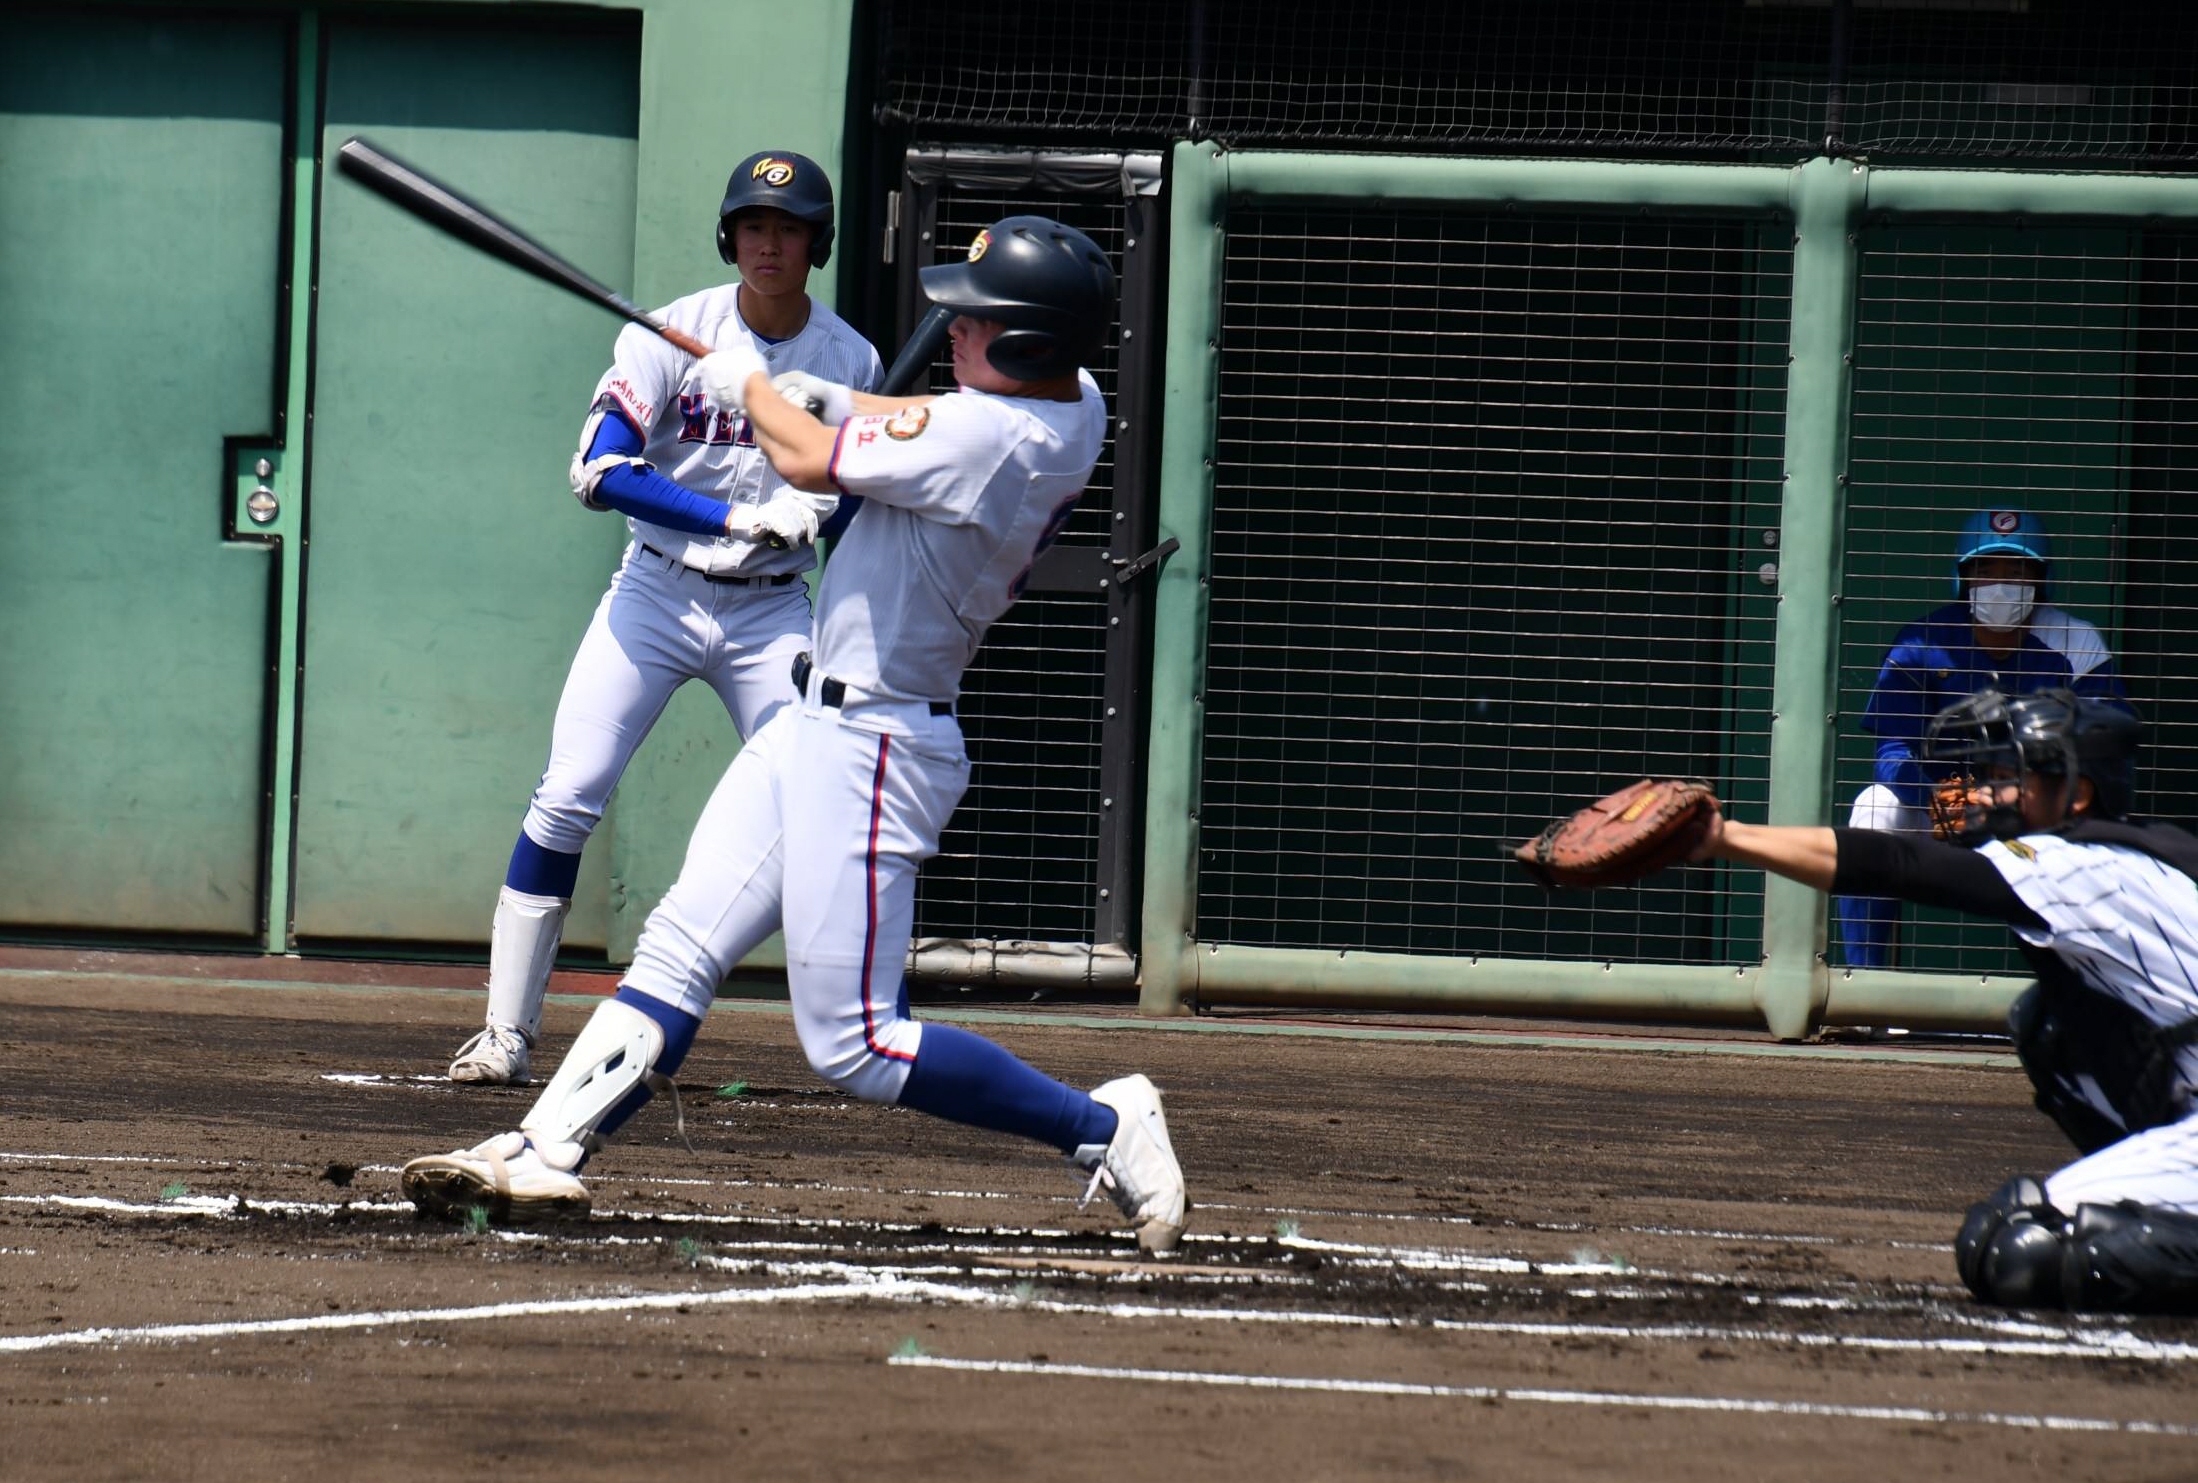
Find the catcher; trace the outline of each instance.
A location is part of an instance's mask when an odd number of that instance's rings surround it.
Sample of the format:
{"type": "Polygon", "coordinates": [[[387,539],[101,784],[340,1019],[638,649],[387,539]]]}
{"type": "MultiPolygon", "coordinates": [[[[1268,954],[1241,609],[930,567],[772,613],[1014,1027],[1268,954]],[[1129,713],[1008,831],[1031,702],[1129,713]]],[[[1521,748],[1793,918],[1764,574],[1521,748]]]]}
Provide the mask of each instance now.
{"type": "MultiPolygon", "coordinates": [[[[1629,849],[1644,860],[1667,848],[1673,835],[1694,839],[1686,858],[1756,865],[1829,893],[1867,893],[1960,910],[2008,924],[2038,979],[2010,1011],[2010,1027],[2039,1105],[2083,1154],[2054,1174],[2015,1177],[1970,1209],[1955,1242],[1958,1270],[1976,1297],[1994,1304],[2121,1312],[2198,1311],[2198,838],[2175,827],[2128,818],[2140,724],[2124,707],[2059,688],[2014,698],[1987,689],[1938,713],[1925,735],[1926,758],[1964,772],[1973,786],[1941,795],[1951,841],[1863,829],[1755,826],[1726,819],[1714,798],[1658,826],[1664,833],[1629,849]]],[[[1566,864],[1560,838],[1552,866],[1562,880],[1566,864]]]]}

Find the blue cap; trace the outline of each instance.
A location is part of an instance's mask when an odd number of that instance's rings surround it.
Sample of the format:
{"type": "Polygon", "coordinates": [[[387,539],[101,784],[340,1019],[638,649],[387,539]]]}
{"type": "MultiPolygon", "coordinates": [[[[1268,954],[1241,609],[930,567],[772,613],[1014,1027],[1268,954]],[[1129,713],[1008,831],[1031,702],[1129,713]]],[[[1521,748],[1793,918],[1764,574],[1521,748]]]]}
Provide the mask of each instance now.
{"type": "Polygon", "coordinates": [[[1962,583],[1962,567],[1973,558],[1993,554],[2017,555],[2036,561],[2042,567],[2041,579],[2050,572],[2051,546],[2041,521],[2031,512],[2009,509],[1979,510],[1964,521],[1957,546],[1953,577],[1955,594],[1960,595],[1962,583]]]}

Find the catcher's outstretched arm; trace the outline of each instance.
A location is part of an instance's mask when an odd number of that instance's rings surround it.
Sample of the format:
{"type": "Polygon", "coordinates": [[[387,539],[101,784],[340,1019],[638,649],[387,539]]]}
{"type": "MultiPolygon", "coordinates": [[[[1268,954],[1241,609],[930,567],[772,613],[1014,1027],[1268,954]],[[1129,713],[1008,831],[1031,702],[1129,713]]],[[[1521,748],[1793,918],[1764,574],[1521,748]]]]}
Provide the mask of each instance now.
{"type": "Polygon", "coordinates": [[[1727,819],[1719,808],[1713,816],[1702,844],[1689,856],[1694,860],[1718,859],[1760,867],[1822,891],[1831,891],[1838,864],[1838,847],[1833,829],[1819,827],[1747,825],[1727,819]]]}

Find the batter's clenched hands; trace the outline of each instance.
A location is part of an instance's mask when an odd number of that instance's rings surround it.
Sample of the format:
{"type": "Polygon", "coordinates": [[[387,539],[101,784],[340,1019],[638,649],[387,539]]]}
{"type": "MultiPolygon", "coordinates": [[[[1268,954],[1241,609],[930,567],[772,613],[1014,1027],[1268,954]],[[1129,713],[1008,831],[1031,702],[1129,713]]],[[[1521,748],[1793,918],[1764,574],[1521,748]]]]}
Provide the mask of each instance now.
{"type": "Polygon", "coordinates": [[[854,393],[849,387],[795,369],[773,378],[772,384],[787,402],[809,413],[826,427],[838,427],[854,413],[854,393]]]}
{"type": "Polygon", "coordinates": [[[697,363],[697,371],[711,400],[719,406],[744,415],[748,409],[750,384],[753,378],[764,374],[766,369],[763,359],[752,347],[744,344],[714,352],[697,363]]]}

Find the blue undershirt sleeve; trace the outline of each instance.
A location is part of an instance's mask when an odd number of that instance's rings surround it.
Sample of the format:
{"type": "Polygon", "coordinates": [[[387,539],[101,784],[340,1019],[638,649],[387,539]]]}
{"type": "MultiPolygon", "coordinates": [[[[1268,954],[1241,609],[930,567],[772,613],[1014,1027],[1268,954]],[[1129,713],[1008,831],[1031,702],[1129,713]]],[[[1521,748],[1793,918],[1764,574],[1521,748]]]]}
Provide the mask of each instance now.
{"type": "MultiPolygon", "coordinates": [[[[658,471],[625,465],[607,471],[597,488],[597,500],[618,512],[670,529],[707,537],[725,536],[729,504],[692,492],[658,471]]],[[[644,443],[640,433],[621,415],[614,413],[602,419],[589,449],[589,460],[609,454],[625,457],[639,457],[644,443]]]]}

